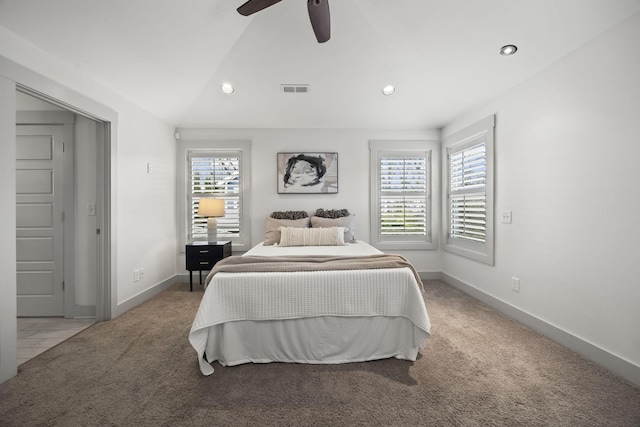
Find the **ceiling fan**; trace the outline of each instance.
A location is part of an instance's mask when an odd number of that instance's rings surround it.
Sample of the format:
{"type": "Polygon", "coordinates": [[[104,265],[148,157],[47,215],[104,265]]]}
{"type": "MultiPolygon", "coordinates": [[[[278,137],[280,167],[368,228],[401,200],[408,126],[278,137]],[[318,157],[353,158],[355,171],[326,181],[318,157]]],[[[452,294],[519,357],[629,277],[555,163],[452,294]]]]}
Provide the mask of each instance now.
{"type": "MultiPolygon", "coordinates": [[[[319,43],[324,43],[330,39],[330,17],[328,0],[307,0],[308,11],[312,27],[314,31],[316,38],[319,43]]],[[[236,10],[243,16],[248,16],[275,4],[282,0],[248,0],[236,10]]]]}

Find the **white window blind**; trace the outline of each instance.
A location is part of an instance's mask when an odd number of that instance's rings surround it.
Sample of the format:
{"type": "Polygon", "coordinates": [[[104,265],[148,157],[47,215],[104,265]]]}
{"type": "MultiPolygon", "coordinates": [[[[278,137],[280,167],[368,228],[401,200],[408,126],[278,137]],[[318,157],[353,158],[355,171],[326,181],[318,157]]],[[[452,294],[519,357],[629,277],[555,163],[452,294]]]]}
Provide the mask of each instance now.
{"type": "Polygon", "coordinates": [[[449,211],[450,239],[459,239],[485,243],[487,236],[487,218],[486,187],[487,167],[486,146],[484,141],[464,148],[449,150],[449,198],[450,207],[449,211]]]}
{"type": "Polygon", "coordinates": [[[207,218],[198,216],[198,209],[200,198],[207,197],[225,200],[225,216],[217,219],[218,238],[222,240],[233,240],[240,235],[241,225],[242,200],[241,193],[241,156],[239,152],[191,152],[188,159],[190,174],[189,186],[190,190],[189,200],[190,214],[190,239],[207,239],[207,218]]]}
{"type": "Polygon", "coordinates": [[[495,116],[492,115],[455,133],[444,140],[445,155],[442,165],[446,165],[446,173],[447,201],[445,213],[447,234],[444,246],[445,251],[452,253],[490,265],[494,265],[494,161],[493,157],[494,142],[495,116]]]}
{"type": "Polygon", "coordinates": [[[409,236],[414,235],[425,236],[427,232],[427,157],[399,156],[380,156],[380,196],[379,205],[380,235],[385,236],[409,236]]]}
{"type": "Polygon", "coordinates": [[[433,223],[434,219],[432,202],[439,199],[438,187],[439,163],[432,164],[433,152],[439,157],[440,143],[435,141],[372,140],[370,144],[370,216],[370,243],[381,250],[411,250],[438,249],[438,243],[434,235],[433,223]]]}

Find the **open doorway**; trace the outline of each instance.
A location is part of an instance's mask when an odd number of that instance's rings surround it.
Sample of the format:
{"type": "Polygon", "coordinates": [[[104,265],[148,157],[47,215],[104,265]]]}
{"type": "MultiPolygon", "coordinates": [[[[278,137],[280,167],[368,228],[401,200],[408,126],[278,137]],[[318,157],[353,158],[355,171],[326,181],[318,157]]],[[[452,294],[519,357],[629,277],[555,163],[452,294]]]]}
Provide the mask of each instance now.
{"type": "Polygon", "coordinates": [[[108,225],[109,190],[107,185],[108,161],[109,125],[69,106],[24,87],[17,86],[16,99],[16,125],[17,281],[18,317],[39,317],[90,318],[100,321],[110,319],[110,284],[108,270],[108,242],[104,238],[108,225]],[[58,189],[47,194],[47,189],[58,189]]]}
{"type": "Polygon", "coordinates": [[[21,92],[16,93],[16,190],[17,306],[18,317],[59,317],[72,318],[96,316],[97,292],[97,261],[96,208],[97,182],[96,178],[97,152],[96,122],[55,105],[21,92]]]}
{"type": "Polygon", "coordinates": [[[18,365],[79,332],[97,321],[99,233],[97,209],[98,185],[98,134],[99,122],[18,90],[16,96],[16,283],[17,305],[17,359],[18,365]]]}

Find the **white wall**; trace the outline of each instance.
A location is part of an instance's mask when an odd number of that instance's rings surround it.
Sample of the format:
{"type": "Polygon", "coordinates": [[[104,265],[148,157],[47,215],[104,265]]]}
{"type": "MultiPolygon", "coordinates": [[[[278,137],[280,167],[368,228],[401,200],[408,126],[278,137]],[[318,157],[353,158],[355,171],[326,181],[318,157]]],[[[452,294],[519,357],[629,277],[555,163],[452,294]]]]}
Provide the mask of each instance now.
{"type": "MultiPolygon", "coordinates": [[[[639,367],[640,363],[640,308],[640,281],[638,277],[640,230],[636,225],[640,208],[639,171],[640,143],[640,13],[577,50],[489,104],[456,120],[444,129],[443,138],[490,114],[496,113],[496,211],[513,210],[513,224],[496,223],[495,268],[447,253],[443,254],[443,272],[639,367]],[[511,290],[511,276],[521,278],[521,291],[517,293],[511,290]]],[[[526,49],[517,54],[527,55],[526,49]]]]}
{"type": "Polygon", "coordinates": [[[115,212],[118,223],[117,248],[118,248],[117,297],[120,304],[173,277],[177,270],[176,249],[176,172],[175,167],[176,147],[173,135],[175,129],[161,122],[156,118],[141,112],[120,108],[119,115],[118,174],[118,202],[115,212]],[[143,279],[134,283],[134,270],[144,268],[145,274],[143,279]],[[147,163],[151,163],[151,173],[147,173],[147,163]]]}
{"type": "MultiPolygon", "coordinates": [[[[245,140],[252,141],[251,160],[252,181],[250,186],[251,196],[251,229],[253,245],[260,243],[264,238],[264,220],[272,212],[278,210],[305,210],[311,213],[319,208],[330,209],[338,209],[345,208],[356,215],[356,238],[370,242],[369,189],[370,176],[369,157],[369,140],[439,140],[439,131],[359,130],[269,129],[225,130],[203,129],[179,129],[183,142],[190,139],[231,140],[245,140]],[[339,194],[323,195],[299,194],[277,194],[276,158],[277,152],[324,152],[338,152],[339,178],[339,194]]],[[[420,272],[441,271],[441,254],[437,251],[396,251],[407,257],[420,272]]],[[[184,256],[180,257],[179,263],[180,269],[184,271],[184,256]]],[[[437,202],[433,209],[439,209],[437,202]]],[[[186,185],[182,182],[178,185],[186,185]]]]}

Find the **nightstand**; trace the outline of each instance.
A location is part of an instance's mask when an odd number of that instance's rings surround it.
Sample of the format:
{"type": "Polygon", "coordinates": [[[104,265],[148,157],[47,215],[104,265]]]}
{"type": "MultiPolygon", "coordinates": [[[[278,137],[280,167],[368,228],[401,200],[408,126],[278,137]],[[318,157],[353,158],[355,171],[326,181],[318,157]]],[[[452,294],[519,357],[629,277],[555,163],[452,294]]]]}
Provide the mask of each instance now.
{"type": "Polygon", "coordinates": [[[193,291],[192,278],[192,274],[194,270],[199,272],[200,284],[202,284],[202,271],[210,271],[217,262],[231,255],[232,249],[232,245],[230,241],[219,241],[215,242],[201,241],[196,241],[186,245],[186,268],[189,272],[190,276],[190,291],[193,291]]]}

